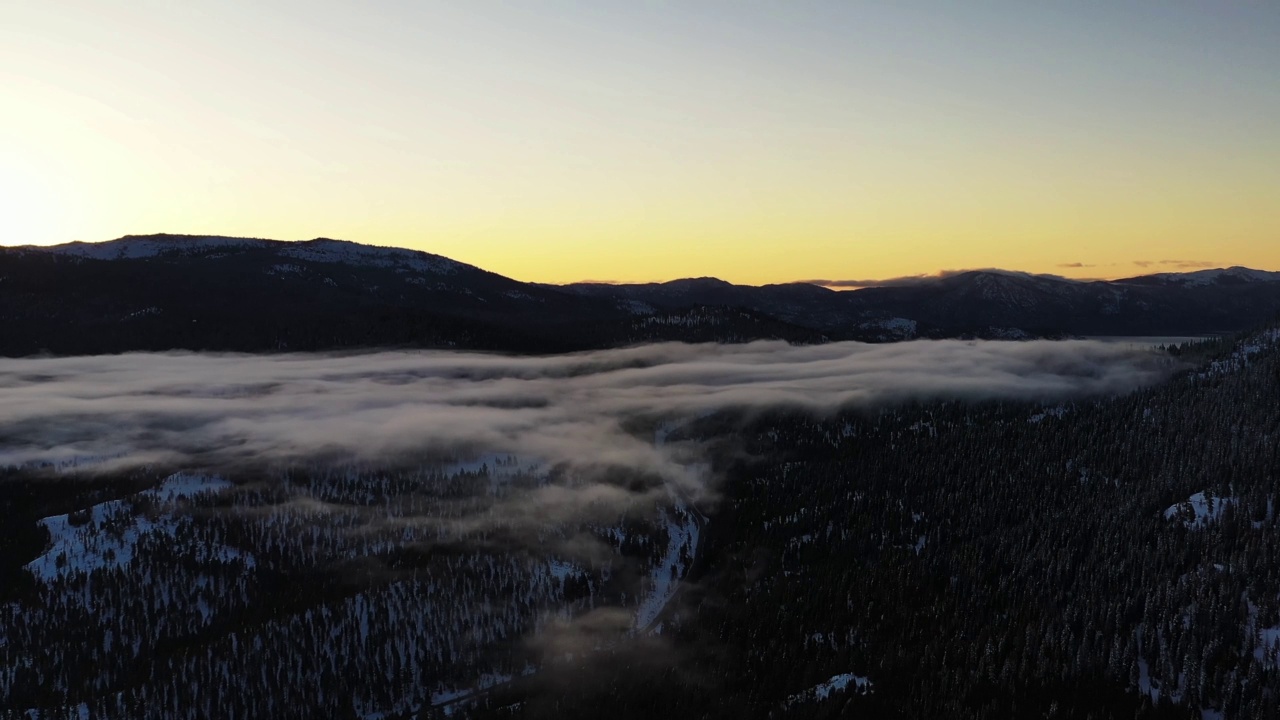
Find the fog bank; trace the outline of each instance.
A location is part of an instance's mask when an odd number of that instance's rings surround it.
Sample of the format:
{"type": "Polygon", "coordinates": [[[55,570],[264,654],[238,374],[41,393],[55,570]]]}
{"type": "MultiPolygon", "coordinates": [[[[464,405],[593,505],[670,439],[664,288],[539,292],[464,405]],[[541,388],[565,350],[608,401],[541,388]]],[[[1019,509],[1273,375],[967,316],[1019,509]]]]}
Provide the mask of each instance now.
{"type": "Polygon", "coordinates": [[[636,417],[676,418],[726,409],[800,408],[819,412],[910,399],[1007,399],[1054,400],[1123,392],[1161,380],[1169,371],[1168,358],[1140,348],[1094,341],[1036,342],[921,341],[882,345],[850,343],[798,347],[776,342],[729,345],[663,344],[550,357],[517,357],[441,351],[402,351],[339,355],[243,355],[182,353],[0,360],[0,466],[93,457],[99,470],[163,464],[200,467],[327,460],[367,463],[393,462],[431,451],[499,451],[584,466],[620,466],[680,473],[647,438],[635,438],[622,430],[622,422],[636,417]]]}

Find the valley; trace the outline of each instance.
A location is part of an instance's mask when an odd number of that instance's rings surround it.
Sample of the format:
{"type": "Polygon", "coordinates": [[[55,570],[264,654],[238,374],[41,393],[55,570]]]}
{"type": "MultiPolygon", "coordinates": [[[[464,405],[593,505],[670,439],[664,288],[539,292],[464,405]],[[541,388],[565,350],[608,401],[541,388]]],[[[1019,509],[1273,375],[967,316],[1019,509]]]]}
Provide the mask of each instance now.
{"type": "MultiPolygon", "coordinates": [[[[861,395],[855,386],[874,346],[795,347],[768,371],[810,379],[781,381],[796,396],[692,401],[710,390],[727,398],[761,391],[761,369],[702,369],[706,348],[675,364],[638,354],[557,361],[402,355],[364,357],[354,377],[347,359],[203,360],[208,379],[184,386],[169,383],[198,358],[69,359],[32,376],[34,359],[12,369],[6,393],[74,381],[78,396],[104,371],[124,398],[153,386],[170,421],[254,454],[187,446],[183,469],[156,464],[153,430],[115,432],[114,454],[80,436],[80,418],[63,427],[68,450],[45,445],[55,462],[35,460],[21,442],[34,418],[13,425],[3,449],[21,463],[4,469],[6,544],[0,616],[0,692],[19,717],[202,717],[216,709],[224,717],[589,717],[605,708],[624,719],[662,712],[688,717],[968,717],[1059,710],[1102,717],[1183,717],[1188,707],[1229,717],[1268,713],[1280,665],[1271,641],[1280,626],[1280,577],[1273,577],[1275,432],[1280,394],[1280,331],[1172,347],[1173,354],[1129,343],[954,346],[972,353],[1044,353],[1024,372],[1035,378],[1048,367],[1072,384],[1094,383],[1142,358],[1161,371],[1128,391],[1045,399],[1010,382],[1007,397],[861,395]],[[352,412],[343,399],[358,387],[394,388],[384,401],[362,389],[364,422],[413,404],[420,387],[455,408],[411,433],[424,439],[468,421],[457,411],[482,396],[488,424],[530,411],[541,418],[508,436],[512,453],[490,446],[458,454],[429,445],[359,458],[328,434],[302,456],[279,456],[330,420],[352,412]],[[247,425],[240,440],[202,408],[227,407],[239,424],[294,396],[284,407],[303,423],[276,437],[247,425]],[[613,424],[612,460],[591,460],[589,445],[554,446],[558,430],[604,411],[587,422],[613,424]],[[1067,347],[1096,354],[1105,369],[1077,367],[1062,354],[1067,347]],[[508,383],[544,382],[549,405],[508,383]],[[844,400],[805,407],[830,392],[827,382],[846,385],[844,400]],[[312,399],[269,379],[285,371],[312,399]],[[839,352],[852,364],[812,372],[839,352]],[[129,362],[155,365],[124,382],[129,362]]],[[[951,364],[941,346],[905,344],[884,348],[951,364]]]]}

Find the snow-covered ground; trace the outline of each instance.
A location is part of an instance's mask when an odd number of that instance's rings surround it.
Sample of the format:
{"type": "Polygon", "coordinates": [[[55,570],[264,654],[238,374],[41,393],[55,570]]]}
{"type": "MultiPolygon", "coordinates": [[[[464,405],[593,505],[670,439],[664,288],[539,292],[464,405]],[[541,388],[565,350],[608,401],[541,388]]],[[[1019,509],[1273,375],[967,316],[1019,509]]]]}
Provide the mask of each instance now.
{"type": "Polygon", "coordinates": [[[1208,497],[1203,491],[1192,495],[1187,500],[1173,505],[1165,510],[1164,515],[1165,519],[1183,518],[1187,527],[1194,528],[1200,528],[1221,517],[1227,506],[1237,504],[1237,499],[1233,497],[1208,497]]]}
{"type": "Polygon", "coordinates": [[[443,257],[401,248],[369,246],[347,241],[323,239],[285,244],[279,251],[281,255],[307,261],[383,267],[401,268],[427,274],[454,274],[464,265],[443,257]]]}
{"type": "Polygon", "coordinates": [[[548,563],[548,570],[553,577],[562,582],[571,576],[582,571],[576,565],[560,560],[550,560],[548,563]]]}
{"type": "MultiPolygon", "coordinates": [[[[204,493],[221,492],[232,485],[220,477],[177,473],[164,480],[160,486],[138,493],[136,497],[170,507],[170,511],[154,518],[136,515],[130,500],[114,500],[92,506],[84,511],[45,518],[39,523],[48,530],[51,540],[47,551],[25,566],[37,578],[46,582],[65,575],[126,566],[133,560],[135,548],[140,538],[149,533],[158,532],[174,536],[176,524],[171,505],[204,493]]],[[[249,564],[253,565],[253,557],[243,555],[236,549],[223,546],[203,549],[210,559],[230,560],[241,557],[249,564]]]]}
{"type": "Polygon", "coordinates": [[[432,694],[431,700],[432,706],[437,706],[455,702],[460,699],[480,691],[511,681],[514,676],[494,673],[487,673],[480,676],[474,687],[459,689],[440,690],[432,694]]]}
{"type": "MultiPolygon", "coordinates": [[[[677,488],[668,483],[666,490],[674,505],[669,509],[663,509],[660,513],[661,522],[666,526],[669,541],[661,562],[652,568],[647,584],[648,590],[637,608],[634,627],[638,632],[653,631],[657,619],[679,589],[679,584],[689,570],[688,564],[682,562],[682,557],[695,558],[699,544],[701,530],[706,520],[683,496],[677,488]]],[[[683,423],[664,423],[654,433],[654,445],[659,448],[663,447],[671,434],[683,423]]]]}
{"type": "Polygon", "coordinates": [[[867,694],[873,692],[874,686],[868,678],[851,673],[844,673],[832,677],[828,680],[804,691],[790,696],[787,701],[788,705],[812,701],[820,701],[826,699],[836,692],[843,692],[851,690],[859,694],[867,694]]]}
{"type": "MultiPolygon", "coordinates": [[[[477,699],[487,691],[510,682],[516,677],[510,674],[494,673],[485,673],[480,676],[474,686],[462,689],[452,688],[438,690],[431,695],[431,707],[441,709],[446,716],[451,716],[460,708],[477,699]]],[[[519,675],[528,676],[537,672],[537,668],[532,665],[526,665],[519,675]]],[[[366,720],[371,720],[374,715],[365,715],[366,720]]],[[[412,710],[417,711],[419,707],[415,706],[412,710]]]]}
{"type": "Polygon", "coordinates": [[[1257,629],[1258,645],[1252,654],[1260,661],[1271,667],[1275,667],[1280,659],[1280,626],[1257,629]]]}
{"type": "Polygon", "coordinates": [[[26,246],[24,250],[99,260],[141,259],[172,255],[184,255],[250,248],[276,250],[280,256],[307,261],[394,268],[427,274],[444,275],[455,273],[465,265],[439,256],[403,248],[370,246],[347,241],[327,239],[287,242],[262,239],[209,236],[155,236],[151,237],[128,237],[112,241],[97,243],[78,242],[46,247],[26,246]]]}
{"type": "MultiPolygon", "coordinates": [[[[91,709],[87,703],[81,703],[69,709],[72,714],[68,715],[59,713],[56,717],[71,720],[89,720],[92,716],[91,709]]],[[[54,717],[52,714],[44,713],[37,709],[29,709],[21,715],[27,720],[47,720],[54,717]]]]}
{"type": "Polygon", "coordinates": [[[1032,415],[1028,418],[1028,422],[1032,424],[1037,424],[1050,417],[1058,418],[1060,419],[1066,415],[1070,409],[1067,405],[1063,404],[1044,408],[1039,412],[1032,415]]]}
{"type": "Polygon", "coordinates": [[[1263,271],[1237,266],[1232,267],[1202,270],[1182,273],[1161,273],[1151,276],[1169,282],[1181,284],[1185,286],[1205,286],[1213,284],[1224,278],[1241,282],[1280,282],[1280,272],[1263,271]]]}
{"type": "Polygon", "coordinates": [[[1204,371],[1192,376],[1196,380],[1202,380],[1239,371],[1250,364],[1254,356],[1280,344],[1280,328],[1273,328],[1257,334],[1249,338],[1243,343],[1229,356],[1221,360],[1213,361],[1204,371]]]}
{"type": "Polygon", "coordinates": [[[683,503],[678,500],[673,512],[661,511],[661,520],[667,529],[669,541],[661,562],[653,567],[648,583],[649,589],[637,609],[634,626],[638,630],[643,631],[651,628],[663,610],[678,590],[680,581],[688,571],[688,566],[681,561],[683,553],[692,558],[697,550],[700,534],[699,522],[683,503]]]}
{"type": "Polygon", "coordinates": [[[1139,670],[1138,688],[1141,693],[1150,697],[1154,703],[1159,703],[1162,696],[1166,696],[1175,704],[1181,702],[1182,694],[1178,689],[1169,690],[1162,687],[1151,679],[1149,664],[1145,659],[1139,658],[1138,662],[1139,670]]]}
{"type": "Polygon", "coordinates": [[[1274,669],[1280,666],[1280,626],[1262,627],[1262,623],[1259,617],[1259,608],[1249,600],[1248,605],[1249,616],[1244,629],[1246,637],[1253,637],[1257,640],[1253,652],[1254,657],[1266,667],[1274,669]]]}

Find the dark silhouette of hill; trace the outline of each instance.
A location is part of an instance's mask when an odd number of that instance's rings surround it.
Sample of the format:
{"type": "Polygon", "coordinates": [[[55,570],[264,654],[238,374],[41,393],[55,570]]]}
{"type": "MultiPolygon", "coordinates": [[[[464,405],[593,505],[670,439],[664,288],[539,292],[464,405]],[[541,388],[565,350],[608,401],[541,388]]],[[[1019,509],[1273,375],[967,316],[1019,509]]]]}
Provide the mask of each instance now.
{"type": "Polygon", "coordinates": [[[153,235],[126,237],[104,243],[0,248],[0,355],[77,354],[140,350],[309,351],[380,346],[435,347],[537,353],[572,351],[656,341],[737,342],[768,338],[804,343],[832,340],[890,341],[923,337],[1025,338],[1076,335],[1192,335],[1241,331],[1280,313],[1280,274],[1237,268],[1089,283],[1003,271],[976,271],[842,293],[807,283],[743,286],[708,277],[634,285],[525,283],[429,253],[326,239],[292,242],[242,238],[153,235]]]}
{"type": "Polygon", "coordinates": [[[702,279],[638,285],[576,284],[567,289],[592,297],[623,298],[663,308],[702,303],[744,307],[840,337],[872,335],[880,328],[884,340],[911,337],[1038,337],[1068,335],[1193,335],[1243,331],[1280,313],[1280,274],[1236,268],[1180,275],[1168,274],[1114,281],[1074,281],[1056,277],[988,270],[965,272],[900,284],[840,292],[802,283],[750,287],[702,279]]]}

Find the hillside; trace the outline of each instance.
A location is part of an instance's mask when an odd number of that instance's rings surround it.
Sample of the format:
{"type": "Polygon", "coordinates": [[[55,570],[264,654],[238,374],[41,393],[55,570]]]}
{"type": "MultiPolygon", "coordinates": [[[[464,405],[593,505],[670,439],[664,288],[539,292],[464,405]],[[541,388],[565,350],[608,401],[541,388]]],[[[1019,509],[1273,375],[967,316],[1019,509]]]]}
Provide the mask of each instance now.
{"type": "Polygon", "coordinates": [[[667,340],[732,342],[774,338],[803,343],[845,340],[884,342],[915,338],[1021,338],[1108,335],[1194,336],[1242,331],[1280,315],[1280,274],[1238,269],[1085,283],[1003,271],[979,271],[844,292],[801,283],[753,287],[704,278],[640,285],[577,284],[560,286],[521,282],[429,253],[325,239],[295,242],[240,238],[155,235],[127,237],[105,243],[0,249],[0,355],[19,356],[46,353],[61,355],[173,349],[261,352],[333,350],[382,346],[448,348],[537,353],[572,351],[667,340]]]}

